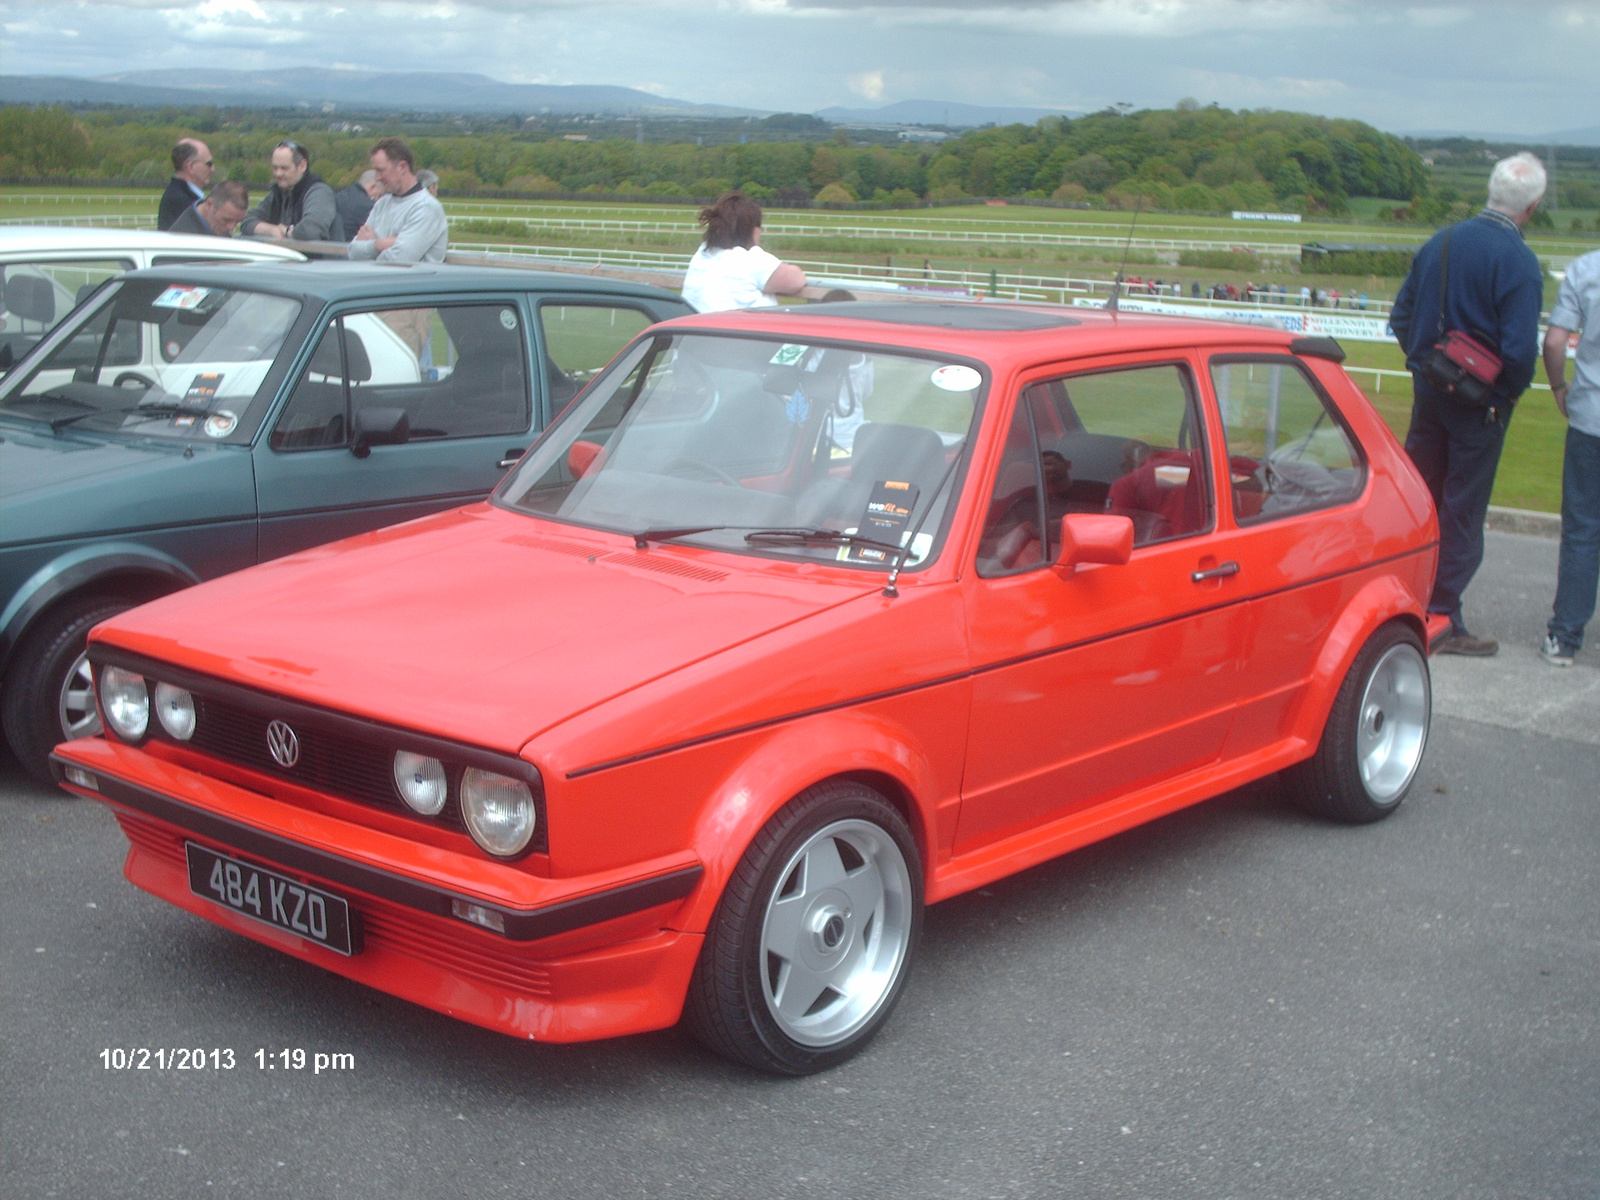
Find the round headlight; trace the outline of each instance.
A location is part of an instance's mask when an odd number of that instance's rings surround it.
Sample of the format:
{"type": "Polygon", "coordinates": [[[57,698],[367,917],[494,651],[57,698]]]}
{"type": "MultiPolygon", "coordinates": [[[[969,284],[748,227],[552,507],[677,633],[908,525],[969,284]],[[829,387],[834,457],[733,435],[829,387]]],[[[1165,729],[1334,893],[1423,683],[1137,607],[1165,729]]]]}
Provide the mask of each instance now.
{"type": "Polygon", "coordinates": [[[395,754],[393,762],[393,777],[396,788],[404,802],[414,811],[425,816],[435,816],[441,812],[447,800],[448,792],[445,770],[440,760],[409,752],[400,751],[395,754]]]}
{"type": "Polygon", "coordinates": [[[148,728],[150,713],[149,693],[144,678],[136,673],[109,665],[101,673],[99,695],[102,710],[108,724],[124,740],[136,742],[144,736],[148,728]]]}
{"type": "Polygon", "coordinates": [[[493,855],[505,857],[520,853],[529,843],[535,830],[536,814],[532,793],[526,783],[496,773],[469,767],[464,773],[461,784],[461,809],[468,830],[479,845],[493,855]]]}
{"type": "Polygon", "coordinates": [[[154,690],[154,702],[159,723],[170,736],[179,741],[186,741],[193,737],[196,726],[196,711],[192,695],[185,690],[166,683],[157,683],[154,690]]]}

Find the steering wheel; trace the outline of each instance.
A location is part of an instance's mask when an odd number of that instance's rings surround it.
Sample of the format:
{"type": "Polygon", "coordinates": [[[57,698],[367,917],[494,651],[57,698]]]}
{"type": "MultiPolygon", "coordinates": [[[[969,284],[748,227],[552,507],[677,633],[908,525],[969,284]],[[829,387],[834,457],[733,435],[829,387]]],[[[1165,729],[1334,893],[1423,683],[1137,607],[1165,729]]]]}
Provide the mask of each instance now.
{"type": "Polygon", "coordinates": [[[669,475],[697,475],[701,477],[709,477],[719,483],[740,488],[745,487],[742,482],[723,469],[703,460],[691,457],[679,457],[671,460],[661,468],[662,473],[669,475]]]}
{"type": "Polygon", "coordinates": [[[113,386],[120,388],[132,385],[140,387],[145,390],[153,389],[156,385],[154,381],[147,376],[138,372],[129,370],[121,372],[114,378],[113,386]]]}

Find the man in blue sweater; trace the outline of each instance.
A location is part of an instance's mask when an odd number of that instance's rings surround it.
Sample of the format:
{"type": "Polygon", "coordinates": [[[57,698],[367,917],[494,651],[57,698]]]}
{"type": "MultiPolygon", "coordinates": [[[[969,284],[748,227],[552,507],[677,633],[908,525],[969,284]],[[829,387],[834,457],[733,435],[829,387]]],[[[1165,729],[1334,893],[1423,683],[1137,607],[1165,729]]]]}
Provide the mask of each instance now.
{"type": "Polygon", "coordinates": [[[1417,252],[1389,318],[1414,379],[1414,403],[1405,448],[1432,492],[1440,523],[1439,562],[1428,612],[1449,615],[1452,630],[1437,652],[1484,656],[1497,653],[1497,641],[1469,634],[1462,615],[1462,595],[1482,561],[1484,525],[1497,467],[1514,404],[1531,381],[1539,355],[1538,326],[1543,288],[1540,263],[1522,239],[1522,229],[1539,205],[1546,187],[1546,172],[1537,158],[1524,152],[1496,163],[1489,181],[1487,207],[1477,216],[1438,233],[1417,252]],[[1473,407],[1436,391],[1419,371],[1430,350],[1450,330],[1462,330],[1495,352],[1504,363],[1486,408],[1473,407]],[[1440,324],[1441,251],[1449,233],[1448,279],[1440,324]]]}

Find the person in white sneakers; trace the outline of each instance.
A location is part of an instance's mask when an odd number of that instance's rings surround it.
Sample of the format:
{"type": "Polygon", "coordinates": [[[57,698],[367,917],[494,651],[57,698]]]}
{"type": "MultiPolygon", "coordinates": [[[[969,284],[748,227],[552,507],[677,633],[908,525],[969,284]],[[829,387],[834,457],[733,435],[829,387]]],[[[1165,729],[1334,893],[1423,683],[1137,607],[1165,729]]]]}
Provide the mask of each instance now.
{"type": "Polygon", "coordinates": [[[1543,360],[1556,405],[1568,422],[1564,457],[1560,551],[1556,594],[1541,656],[1554,666],[1570,666],[1582,645],[1585,626],[1594,614],[1600,579],[1600,251],[1593,251],[1569,263],[1552,312],[1543,346],[1543,360]],[[1572,335],[1579,334],[1571,385],[1565,379],[1567,348],[1572,335]]]}
{"type": "Polygon", "coordinates": [[[698,220],[705,229],[703,243],[693,257],[685,275],[682,291],[684,299],[701,312],[775,306],[778,295],[796,294],[806,286],[806,276],[799,267],[780,260],[759,246],[763,216],[761,206],[738,191],[727,192],[711,206],[701,209],[698,220]]]}

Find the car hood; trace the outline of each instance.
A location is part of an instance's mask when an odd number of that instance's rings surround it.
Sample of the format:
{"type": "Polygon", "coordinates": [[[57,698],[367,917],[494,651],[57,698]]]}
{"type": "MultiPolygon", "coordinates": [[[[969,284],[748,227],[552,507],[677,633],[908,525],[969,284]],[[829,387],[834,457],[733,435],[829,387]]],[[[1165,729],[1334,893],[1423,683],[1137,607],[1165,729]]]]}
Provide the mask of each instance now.
{"type": "Polygon", "coordinates": [[[254,516],[254,481],[248,448],[197,443],[186,456],[184,444],[169,445],[148,440],[122,441],[25,431],[8,424],[0,433],[0,506],[5,514],[0,526],[0,544],[25,543],[199,521],[254,516]]]}
{"type": "Polygon", "coordinates": [[[616,537],[574,530],[479,504],[297,554],[162,598],[100,625],[95,638],[150,657],[342,712],[513,753],[552,725],[662,676],[883,587],[881,579],[841,580],[837,572],[754,559],[747,569],[684,547],[619,548],[616,537]]]}

